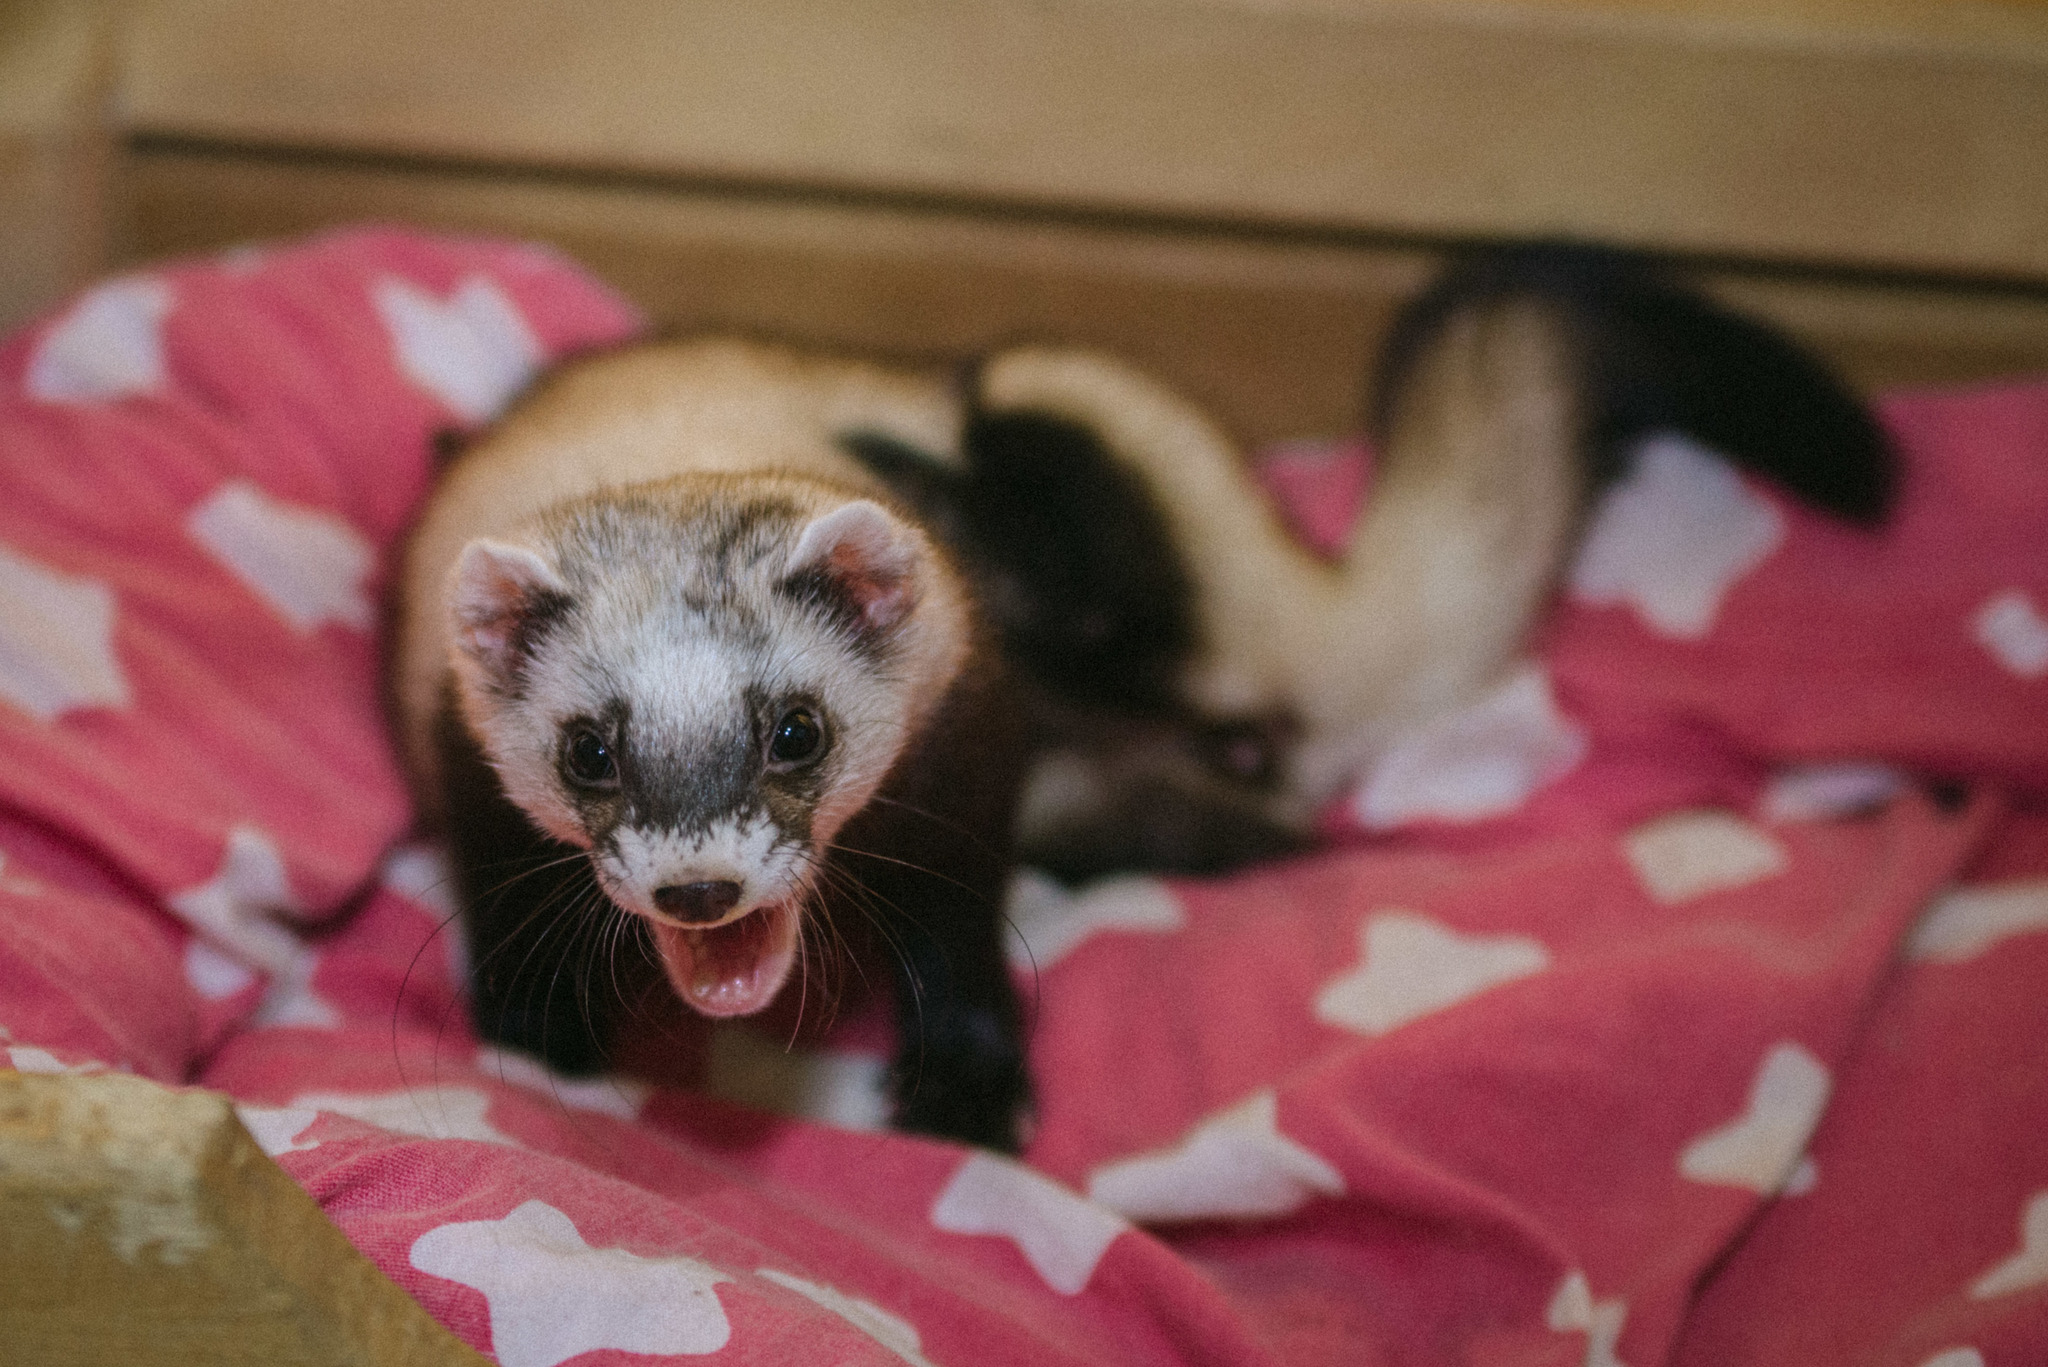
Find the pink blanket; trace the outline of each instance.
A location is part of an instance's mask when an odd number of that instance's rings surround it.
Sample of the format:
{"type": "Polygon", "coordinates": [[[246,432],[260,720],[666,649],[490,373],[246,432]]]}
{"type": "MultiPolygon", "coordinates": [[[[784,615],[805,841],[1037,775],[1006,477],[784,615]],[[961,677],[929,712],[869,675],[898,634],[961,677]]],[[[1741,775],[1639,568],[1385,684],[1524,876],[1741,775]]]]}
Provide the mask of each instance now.
{"type": "MultiPolygon", "coordinates": [[[[548,358],[634,332],[634,312],[565,262],[535,248],[370,231],[166,268],[100,285],[0,347],[0,1058],[23,1070],[118,1068],[233,1093],[252,1132],[362,1250],[457,1333],[510,1367],[667,1361],[882,1364],[1876,1364],[2014,1367],[2048,1361],[2048,620],[2048,384],[1898,397],[1884,407],[1910,463],[1900,518],[1876,537],[1807,517],[1684,442],[1656,440],[1604,505],[1534,658],[1494,696],[1399,745],[1329,816],[1331,850],[1294,864],[1200,885],[1124,878],[1072,895],[1026,878],[1014,901],[1042,1111],[1027,1166],[887,1132],[769,1116],[683,1089],[551,1077],[531,1061],[479,1048],[467,1029],[440,862],[404,840],[410,816],[378,710],[376,626],[393,544],[427,483],[433,432],[483,421],[548,358]]],[[[863,1018],[789,1064],[827,1114],[871,1125],[884,1042],[863,1018]]],[[[1304,448],[1277,455],[1268,475],[1310,538],[1341,532],[1363,480],[1355,452],[1304,448]]],[[[781,1047],[746,1035],[669,1049],[707,1076],[781,1047]]]]}

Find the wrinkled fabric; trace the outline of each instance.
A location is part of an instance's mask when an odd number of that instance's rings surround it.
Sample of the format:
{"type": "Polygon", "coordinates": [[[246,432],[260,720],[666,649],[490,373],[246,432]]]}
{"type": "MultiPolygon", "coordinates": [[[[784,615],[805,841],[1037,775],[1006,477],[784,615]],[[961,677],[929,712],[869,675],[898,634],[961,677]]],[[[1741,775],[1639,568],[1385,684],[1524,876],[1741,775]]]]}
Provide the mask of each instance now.
{"type": "MultiPolygon", "coordinates": [[[[732,1093],[749,1068],[804,1081],[816,1120],[771,1115],[676,1084],[559,1077],[470,1033],[445,864],[418,844],[381,712],[378,634],[398,540],[431,479],[435,435],[484,422],[548,361],[634,334],[635,311],[562,259],[532,246],[370,229],[166,267],[93,288],[0,345],[0,1060],[26,1072],[118,1068],[231,1093],[251,1131],[360,1249],[455,1332],[508,1367],[644,1362],[1003,1364],[1875,1364],[2000,1367],[2048,1357],[2048,386],[1895,396],[1882,406],[1908,465],[1899,515],[1879,534],[1817,519],[1680,440],[1653,438],[1602,506],[1528,662],[1472,707],[1402,740],[1327,816],[1327,850],[1207,883],[1121,878],[1072,893],[1026,876],[1011,902],[1039,1103],[1024,1164],[876,1129],[888,1030],[870,1011],[790,1053],[770,1032],[651,1020],[632,1051],[732,1093]]],[[[1343,442],[1273,453],[1267,484],[1309,539],[1333,549],[1371,483],[1364,449],[1343,442]]]]}

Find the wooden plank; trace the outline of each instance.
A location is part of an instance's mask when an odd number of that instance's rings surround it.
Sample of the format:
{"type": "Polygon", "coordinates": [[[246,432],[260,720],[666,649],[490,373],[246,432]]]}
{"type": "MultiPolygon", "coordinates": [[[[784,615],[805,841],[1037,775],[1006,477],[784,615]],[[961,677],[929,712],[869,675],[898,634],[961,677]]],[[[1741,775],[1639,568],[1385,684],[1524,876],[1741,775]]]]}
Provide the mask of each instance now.
{"type": "MultiPolygon", "coordinates": [[[[135,213],[127,249],[132,259],[212,248],[247,238],[296,234],[368,217],[548,239],[599,271],[672,329],[733,328],[883,352],[969,355],[1009,342],[1033,338],[1101,345],[1140,361],[1210,405],[1247,442],[1347,431],[1357,422],[1370,358],[1391,312],[1429,277],[1437,258],[1422,252],[827,203],[283,161],[254,156],[160,152],[133,157],[125,185],[135,213]]],[[[1706,281],[1733,302],[1780,321],[1869,387],[1949,382],[2048,369],[2048,297],[1773,278],[1720,271],[1706,281]]]]}
{"type": "Polygon", "coordinates": [[[1770,319],[1815,347],[1851,380],[1868,391],[1965,384],[2016,377],[2048,377],[2048,298],[2038,294],[2019,296],[1983,292],[1748,276],[1735,272],[1715,272],[1704,277],[1712,291],[1731,305],[1770,319]]]}
{"type": "Polygon", "coordinates": [[[569,7],[538,0],[357,0],[139,0],[125,96],[133,128],[157,134],[636,171],[652,174],[1450,236],[1571,232],[1685,251],[2048,279],[2048,14],[2034,6],[1891,4],[1872,11],[1808,0],[1780,19],[1758,2],[1511,3],[1393,0],[611,0],[569,7]]]}
{"type": "MultiPolygon", "coordinates": [[[[1713,30],[1732,35],[1818,39],[1838,43],[1915,43],[2006,48],[2039,43],[2048,27],[2048,0],[1506,0],[1516,8],[1592,20],[1605,16],[1658,24],[1672,29],[1713,30]]],[[[1472,10],[1472,0],[1400,0],[1408,7],[1441,10],[1472,10]]],[[[1359,0],[1294,0],[1299,4],[1343,10],[1355,8],[1359,0]]]]}
{"type": "Polygon", "coordinates": [[[38,1076],[0,1072],[0,1362],[56,1367],[277,1367],[370,1367],[374,1364],[483,1367],[486,1360],[454,1337],[350,1245],[307,1195],[254,1144],[223,1095],[169,1088],[126,1075],[38,1076]]]}
{"type": "Polygon", "coordinates": [[[107,175],[114,144],[108,103],[113,83],[114,27],[107,5],[59,0],[0,4],[0,330],[23,318],[104,265],[107,175]]]}

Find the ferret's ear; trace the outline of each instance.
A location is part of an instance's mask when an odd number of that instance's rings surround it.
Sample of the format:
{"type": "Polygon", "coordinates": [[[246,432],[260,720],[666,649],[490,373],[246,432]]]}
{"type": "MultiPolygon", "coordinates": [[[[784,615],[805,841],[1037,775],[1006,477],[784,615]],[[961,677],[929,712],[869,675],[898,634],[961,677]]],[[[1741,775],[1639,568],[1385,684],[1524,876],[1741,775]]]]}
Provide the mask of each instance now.
{"type": "Polygon", "coordinates": [[[450,573],[448,599],[454,643],[491,685],[502,689],[512,682],[536,627],[569,603],[568,586],[542,556],[527,548],[487,539],[476,539],[465,546],[450,573]]]}
{"type": "Polygon", "coordinates": [[[898,624],[916,607],[914,573],[919,553],[918,538],[903,523],[872,501],[858,499],[816,517],[802,532],[791,555],[787,583],[797,593],[822,597],[845,605],[866,629],[885,630],[898,624]]]}

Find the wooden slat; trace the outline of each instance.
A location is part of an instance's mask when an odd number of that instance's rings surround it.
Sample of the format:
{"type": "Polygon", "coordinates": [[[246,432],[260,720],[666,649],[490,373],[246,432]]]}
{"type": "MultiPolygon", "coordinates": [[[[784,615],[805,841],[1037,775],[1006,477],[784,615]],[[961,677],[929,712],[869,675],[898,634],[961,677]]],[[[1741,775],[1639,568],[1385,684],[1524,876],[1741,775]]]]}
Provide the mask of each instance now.
{"type": "MultiPolygon", "coordinates": [[[[1140,361],[1213,406],[1246,441],[1346,431],[1357,422],[1370,356],[1391,312],[1428,277],[1436,259],[1427,253],[854,206],[279,161],[260,157],[160,152],[134,157],[126,180],[135,215],[128,250],[136,258],[215,247],[246,238],[295,234],[367,217],[546,238],[592,266],[672,328],[735,328],[864,349],[966,355],[1032,337],[1103,345],[1140,361]]],[[[1832,357],[1856,381],[1876,388],[2048,370],[2048,299],[1801,281],[1719,273],[1708,282],[1736,303],[1777,319],[1832,357]]]]}
{"type": "Polygon", "coordinates": [[[351,1246],[304,1192],[257,1147],[220,1094],[174,1090],[128,1075],[36,1076],[0,1072],[0,1362],[48,1367],[384,1367],[484,1367],[485,1359],[455,1338],[351,1246]]]}
{"type": "Polygon", "coordinates": [[[103,265],[106,175],[113,149],[110,103],[114,52],[112,17],[108,5],[61,0],[18,0],[0,4],[0,330],[41,307],[103,265]]]}
{"type": "Polygon", "coordinates": [[[1889,4],[1867,19],[1840,1],[1807,0],[1781,20],[1759,2],[1533,3],[1365,0],[602,0],[571,6],[543,0],[139,0],[126,96],[132,126],[148,132],[262,143],[363,149],[1138,212],[1461,236],[1572,232],[1688,251],[2048,278],[2048,16],[2035,6],[1889,4]]]}

